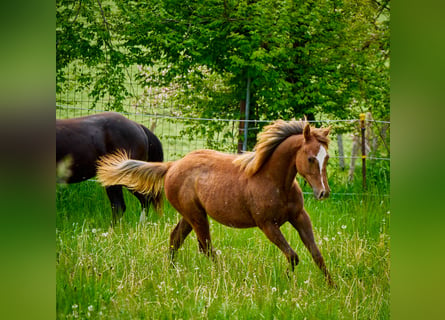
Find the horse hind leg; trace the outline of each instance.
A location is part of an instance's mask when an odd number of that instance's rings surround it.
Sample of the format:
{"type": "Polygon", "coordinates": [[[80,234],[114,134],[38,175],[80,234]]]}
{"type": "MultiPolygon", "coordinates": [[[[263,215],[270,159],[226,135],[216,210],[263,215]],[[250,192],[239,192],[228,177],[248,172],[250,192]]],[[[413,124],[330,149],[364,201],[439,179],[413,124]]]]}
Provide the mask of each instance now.
{"type": "Polygon", "coordinates": [[[197,237],[200,251],[209,257],[214,258],[214,251],[211,242],[209,223],[205,210],[198,204],[193,204],[181,213],[187,220],[193,229],[197,237]]]}
{"type": "Polygon", "coordinates": [[[108,186],[110,187],[106,187],[106,192],[110,202],[112,211],[112,226],[116,225],[117,221],[122,217],[126,209],[126,207],[121,186],[108,186]]]}
{"type": "Polygon", "coordinates": [[[150,196],[144,196],[143,194],[136,192],[132,192],[134,195],[139,201],[141,205],[141,213],[139,221],[141,224],[145,223],[147,215],[148,215],[150,204],[152,200],[152,197],[150,196]]]}
{"type": "Polygon", "coordinates": [[[181,246],[186,238],[192,230],[192,226],[183,218],[181,218],[181,219],[174,229],[171,233],[170,238],[170,253],[171,261],[175,260],[174,259],[175,254],[177,251],[181,246]]]}
{"type": "Polygon", "coordinates": [[[195,221],[194,222],[192,226],[196,234],[198,239],[199,247],[200,251],[209,257],[214,258],[215,258],[214,251],[211,242],[209,223],[206,215],[203,216],[203,217],[195,221]]]}

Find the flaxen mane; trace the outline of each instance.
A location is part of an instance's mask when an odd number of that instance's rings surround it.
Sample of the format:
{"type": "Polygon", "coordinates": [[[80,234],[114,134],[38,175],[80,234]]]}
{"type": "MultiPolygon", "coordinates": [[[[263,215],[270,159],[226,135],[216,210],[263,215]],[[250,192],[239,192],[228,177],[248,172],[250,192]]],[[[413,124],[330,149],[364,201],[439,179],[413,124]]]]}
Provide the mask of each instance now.
{"type": "MultiPolygon", "coordinates": [[[[240,166],[240,169],[244,171],[248,176],[254,175],[262,166],[274,151],[284,140],[293,135],[302,134],[305,127],[309,123],[305,120],[287,122],[282,120],[278,120],[265,127],[263,131],[258,135],[258,139],[253,152],[249,152],[239,156],[233,161],[234,164],[240,166]]],[[[329,142],[328,138],[320,133],[318,129],[311,127],[311,134],[321,142],[325,144],[329,142]]]]}

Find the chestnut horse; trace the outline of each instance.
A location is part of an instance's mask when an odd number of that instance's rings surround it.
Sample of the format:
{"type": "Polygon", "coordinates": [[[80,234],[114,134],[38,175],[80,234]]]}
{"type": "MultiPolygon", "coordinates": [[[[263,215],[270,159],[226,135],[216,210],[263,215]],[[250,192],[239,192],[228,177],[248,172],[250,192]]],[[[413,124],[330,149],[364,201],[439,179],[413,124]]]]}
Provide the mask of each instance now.
{"type": "MultiPolygon", "coordinates": [[[[97,160],[102,156],[124,149],[133,159],[156,162],[163,162],[163,152],[161,143],[157,137],[144,126],[131,120],[116,112],[106,112],[77,118],[56,120],[56,163],[62,167],[66,158],[67,173],[62,182],[73,183],[84,181],[96,175],[97,160]]],[[[106,192],[111,204],[113,220],[113,225],[122,216],[126,208],[121,185],[107,187],[106,192]]],[[[142,205],[141,221],[145,219],[145,214],[152,202],[157,212],[161,209],[163,197],[133,192],[142,205]]]]}
{"type": "Polygon", "coordinates": [[[142,193],[161,193],[163,184],[166,197],[182,217],[170,235],[170,249],[173,257],[189,233],[194,230],[198,238],[200,250],[208,255],[213,255],[209,227],[208,216],[225,225],[237,228],[259,227],[264,233],[286,256],[293,271],[299,260],[298,255],[287,242],[280,230],[280,226],[289,221],[298,232],[302,241],[311,254],[316,264],[323,272],[328,282],[332,285],[332,280],[321,254],[315,242],[310,218],[303,205],[303,194],[295,178],[298,172],[311,185],[316,199],[328,198],[330,191],[326,175],[327,154],[329,128],[323,129],[313,128],[305,121],[286,121],[278,120],[264,129],[259,135],[254,152],[238,155],[226,154],[210,150],[197,150],[176,161],[157,164],[128,159],[124,152],[101,158],[98,168],[98,179],[105,186],[121,184],[142,193]]]}

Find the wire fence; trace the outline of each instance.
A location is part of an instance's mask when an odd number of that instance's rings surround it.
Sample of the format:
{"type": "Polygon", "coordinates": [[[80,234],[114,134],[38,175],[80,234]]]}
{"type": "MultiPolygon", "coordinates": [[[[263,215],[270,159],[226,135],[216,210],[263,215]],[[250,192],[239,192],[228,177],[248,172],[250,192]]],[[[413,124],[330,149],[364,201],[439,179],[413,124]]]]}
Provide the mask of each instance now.
{"type": "MultiPolygon", "coordinates": [[[[205,148],[209,141],[208,139],[197,139],[196,136],[192,139],[183,134],[184,122],[215,122],[223,122],[228,124],[227,127],[235,128],[238,133],[239,129],[239,122],[248,122],[253,124],[260,123],[268,124],[274,120],[247,120],[216,118],[209,118],[189,117],[160,114],[155,114],[139,112],[120,112],[129,118],[138,122],[150,128],[161,140],[165,140],[166,159],[167,161],[176,160],[191,151],[201,148],[205,148]],[[170,143],[178,144],[176,146],[170,143]],[[155,127],[152,123],[156,123],[155,127]]],[[[56,118],[63,118],[78,117],[106,111],[106,110],[96,108],[92,109],[66,105],[56,104],[56,118]]],[[[354,133],[343,135],[345,148],[346,150],[343,155],[338,155],[338,149],[334,146],[334,154],[329,157],[333,158],[354,159],[361,159],[361,156],[353,156],[350,149],[354,133]]],[[[324,123],[327,125],[343,122],[354,123],[359,123],[359,119],[323,119],[321,120],[308,120],[308,122],[324,123]]],[[[369,155],[368,160],[375,160],[390,161],[390,157],[381,157],[369,155]]],[[[237,138],[235,133],[232,142],[233,146],[227,150],[220,151],[229,151],[236,152],[235,146],[237,142],[237,138]]],[[[389,121],[372,120],[366,120],[370,123],[377,123],[390,124],[389,121]]],[[[330,139],[335,143],[330,143],[333,145],[337,144],[337,137],[335,136],[330,139]]],[[[255,127],[251,127],[250,130],[255,130],[255,127]]]]}

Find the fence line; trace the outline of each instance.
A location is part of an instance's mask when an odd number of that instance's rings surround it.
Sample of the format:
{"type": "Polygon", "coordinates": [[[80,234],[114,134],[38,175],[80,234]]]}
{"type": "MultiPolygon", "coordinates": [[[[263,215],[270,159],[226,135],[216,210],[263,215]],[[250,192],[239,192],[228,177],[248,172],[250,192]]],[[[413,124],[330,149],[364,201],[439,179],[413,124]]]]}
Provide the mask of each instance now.
{"type": "MultiPolygon", "coordinates": [[[[362,156],[342,156],[344,157],[336,156],[330,156],[330,158],[335,158],[352,159],[362,159],[362,156]]],[[[366,156],[367,159],[378,160],[389,161],[392,159],[383,157],[378,157],[366,156]]]]}
{"type": "MultiPolygon", "coordinates": [[[[123,111],[119,113],[127,115],[146,117],[165,119],[190,120],[188,121],[207,121],[230,122],[240,122],[247,121],[253,123],[257,123],[259,122],[264,123],[270,123],[274,120],[244,120],[234,119],[212,118],[185,117],[181,116],[174,116],[162,114],[154,114],[135,112],[123,111]]],[[[102,109],[93,109],[71,106],[64,105],[60,104],[56,104],[56,107],[65,109],[69,109],[82,111],[95,112],[102,112],[107,111],[102,109]]],[[[323,122],[327,123],[342,122],[357,122],[361,120],[357,119],[335,119],[333,120],[308,120],[308,122],[323,122]]],[[[361,156],[338,156],[332,155],[331,158],[341,159],[361,159],[361,156]]],[[[378,157],[368,156],[367,159],[371,160],[375,160],[390,161],[390,158],[386,157],[378,157]]],[[[371,122],[390,123],[389,121],[367,120],[371,122]]],[[[240,129],[241,131],[244,129],[240,129]]]]}
{"type": "MultiPolygon", "coordinates": [[[[212,118],[186,117],[182,116],[175,116],[159,114],[141,113],[135,112],[121,111],[120,113],[128,115],[154,117],[168,119],[181,119],[185,120],[206,121],[211,121],[234,122],[244,122],[257,123],[255,122],[268,123],[275,121],[273,120],[246,120],[234,119],[212,118]]],[[[320,122],[325,123],[340,122],[357,122],[361,119],[338,119],[330,120],[306,120],[311,123],[320,122]]],[[[58,104],[56,104],[56,107],[67,109],[83,110],[86,111],[103,112],[107,110],[93,109],[85,108],[69,106],[58,104]]],[[[368,122],[385,123],[390,124],[390,121],[386,121],[376,120],[370,119],[372,120],[365,120],[368,122]]]]}

